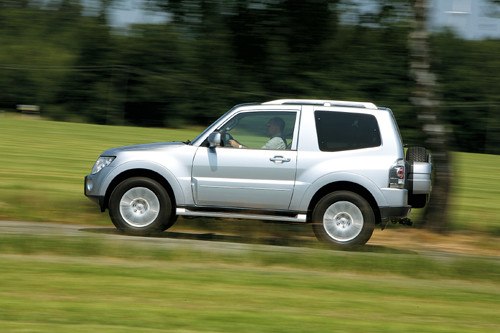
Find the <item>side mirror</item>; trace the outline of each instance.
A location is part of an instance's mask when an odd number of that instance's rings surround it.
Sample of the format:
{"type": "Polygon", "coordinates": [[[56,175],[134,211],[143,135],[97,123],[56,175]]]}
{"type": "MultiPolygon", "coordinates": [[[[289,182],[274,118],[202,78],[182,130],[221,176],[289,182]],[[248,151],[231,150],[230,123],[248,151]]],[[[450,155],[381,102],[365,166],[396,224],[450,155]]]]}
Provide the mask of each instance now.
{"type": "Polygon", "coordinates": [[[212,132],[208,137],[209,148],[214,149],[216,146],[221,144],[221,134],[218,132],[212,132]]]}

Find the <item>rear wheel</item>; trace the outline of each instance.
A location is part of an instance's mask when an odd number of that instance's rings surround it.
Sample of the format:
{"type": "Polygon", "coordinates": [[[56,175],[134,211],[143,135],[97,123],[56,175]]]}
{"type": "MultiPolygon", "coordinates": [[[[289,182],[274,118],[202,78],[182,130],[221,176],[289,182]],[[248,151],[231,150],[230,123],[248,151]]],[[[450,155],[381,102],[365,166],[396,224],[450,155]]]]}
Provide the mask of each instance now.
{"type": "Polygon", "coordinates": [[[369,203],[361,196],[355,193],[348,191],[337,191],[329,194],[322,198],[315,207],[312,217],[313,227],[313,231],[318,239],[342,249],[347,249],[365,244],[369,239],[373,233],[375,222],[375,218],[373,210],[369,203]]]}
{"type": "Polygon", "coordinates": [[[154,180],[143,177],[135,177],[124,180],[113,191],[110,197],[109,204],[109,213],[112,221],[116,228],[130,234],[141,235],[164,231],[174,224],[175,220],[173,214],[171,199],[164,187],[154,180]]]}

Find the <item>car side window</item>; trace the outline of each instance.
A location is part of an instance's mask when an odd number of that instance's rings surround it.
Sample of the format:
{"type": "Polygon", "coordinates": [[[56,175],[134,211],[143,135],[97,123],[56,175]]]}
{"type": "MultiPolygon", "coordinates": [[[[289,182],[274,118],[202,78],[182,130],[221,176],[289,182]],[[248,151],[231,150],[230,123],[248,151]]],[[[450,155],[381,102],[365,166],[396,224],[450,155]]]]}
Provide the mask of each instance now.
{"type": "Polygon", "coordinates": [[[238,114],[221,127],[222,140],[225,147],[231,147],[228,140],[235,140],[243,147],[253,149],[290,149],[293,138],[293,133],[295,126],[297,112],[267,112],[245,112],[238,114]]]}
{"type": "Polygon", "coordinates": [[[380,130],[376,119],[373,115],[356,113],[323,111],[316,111],[315,115],[318,143],[320,150],[329,152],[350,150],[374,147],[381,146],[380,130]]]}

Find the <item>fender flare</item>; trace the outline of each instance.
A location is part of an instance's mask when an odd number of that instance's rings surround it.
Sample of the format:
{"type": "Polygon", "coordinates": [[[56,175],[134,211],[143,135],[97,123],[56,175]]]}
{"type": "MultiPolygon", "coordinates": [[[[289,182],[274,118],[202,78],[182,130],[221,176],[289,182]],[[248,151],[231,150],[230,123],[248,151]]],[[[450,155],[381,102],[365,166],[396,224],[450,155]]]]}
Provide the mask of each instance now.
{"type": "MultiPolygon", "coordinates": [[[[296,203],[300,211],[306,211],[311,208],[311,204],[315,196],[322,191],[325,187],[334,186],[338,183],[342,189],[342,184],[351,184],[365,189],[372,197],[379,208],[387,205],[387,201],[382,192],[376,184],[368,178],[360,174],[349,172],[334,172],[322,176],[307,186],[307,188],[301,198],[296,203]]],[[[291,204],[294,205],[294,199],[291,204]]]]}
{"type": "Polygon", "coordinates": [[[154,162],[142,160],[136,161],[126,162],[118,166],[109,173],[103,181],[102,186],[106,194],[106,202],[112,190],[111,185],[124,174],[127,173],[137,171],[136,176],[140,176],[142,172],[147,178],[147,173],[152,173],[161,177],[170,187],[176,203],[183,203],[186,201],[185,192],[178,180],[171,171],[164,166],[154,162]]]}

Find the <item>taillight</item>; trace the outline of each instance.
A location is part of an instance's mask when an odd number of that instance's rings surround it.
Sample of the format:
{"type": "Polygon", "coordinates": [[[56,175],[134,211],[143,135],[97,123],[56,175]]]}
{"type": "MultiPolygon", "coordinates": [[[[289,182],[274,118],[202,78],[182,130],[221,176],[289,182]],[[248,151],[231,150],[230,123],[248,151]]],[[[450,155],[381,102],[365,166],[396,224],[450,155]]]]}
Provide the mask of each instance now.
{"type": "Polygon", "coordinates": [[[400,159],[394,163],[391,168],[389,174],[389,187],[392,188],[404,188],[405,182],[405,164],[404,159],[400,159]]]}

